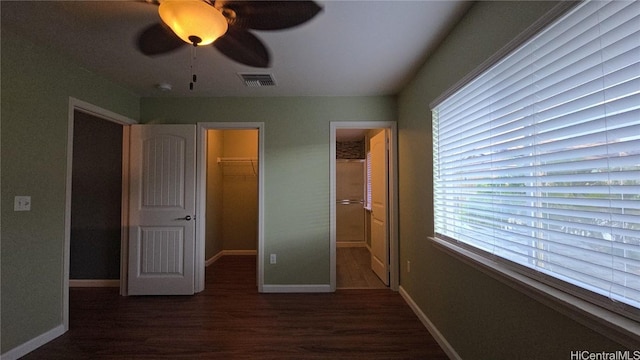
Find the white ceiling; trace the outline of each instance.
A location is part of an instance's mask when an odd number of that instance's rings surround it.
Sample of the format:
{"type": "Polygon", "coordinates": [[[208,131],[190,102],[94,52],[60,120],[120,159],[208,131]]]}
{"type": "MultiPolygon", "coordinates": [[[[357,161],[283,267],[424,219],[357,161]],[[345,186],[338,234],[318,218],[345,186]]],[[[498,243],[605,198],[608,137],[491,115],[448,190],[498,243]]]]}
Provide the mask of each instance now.
{"type": "Polygon", "coordinates": [[[193,92],[188,89],[191,73],[191,49],[187,46],[171,54],[154,57],[144,56],[135,49],[135,40],[138,33],[147,26],[159,21],[156,6],[140,1],[1,1],[1,28],[21,35],[34,42],[65,53],[87,70],[101,75],[143,96],[363,96],[396,94],[411,77],[472,3],[465,1],[405,1],[389,0],[367,1],[318,1],[324,10],[310,21],[296,28],[279,31],[252,31],[269,47],[272,58],[272,67],[266,69],[254,68],[236,63],[221,55],[213,46],[197,48],[194,66],[199,79],[193,92]],[[245,87],[237,73],[270,73],[275,79],[277,87],[245,87]],[[164,93],[155,87],[161,83],[170,83],[174,89],[164,93]]]}

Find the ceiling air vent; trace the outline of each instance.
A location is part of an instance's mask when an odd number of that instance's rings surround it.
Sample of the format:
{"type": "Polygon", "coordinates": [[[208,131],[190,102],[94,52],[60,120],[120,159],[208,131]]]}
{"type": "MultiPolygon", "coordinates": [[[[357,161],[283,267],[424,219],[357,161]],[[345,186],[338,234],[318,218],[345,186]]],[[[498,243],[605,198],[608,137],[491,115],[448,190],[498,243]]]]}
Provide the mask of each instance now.
{"type": "Polygon", "coordinates": [[[251,87],[276,86],[276,84],[271,74],[238,74],[241,78],[246,86],[251,87]]]}

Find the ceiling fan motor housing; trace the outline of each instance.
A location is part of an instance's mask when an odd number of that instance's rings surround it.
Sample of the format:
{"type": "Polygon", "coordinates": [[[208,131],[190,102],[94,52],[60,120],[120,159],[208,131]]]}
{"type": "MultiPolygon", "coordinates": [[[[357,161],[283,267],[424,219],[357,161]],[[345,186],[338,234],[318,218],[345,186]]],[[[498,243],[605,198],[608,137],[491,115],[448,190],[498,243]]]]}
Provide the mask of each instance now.
{"type": "Polygon", "coordinates": [[[208,45],[214,42],[218,38],[226,33],[228,26],[227,20],[222,13],[212,6],[200,0],[166,0],[161,2],[158,11],[163,22],[171,28],[174,33],[184,41],[190,44],[197,45],[208,45]]]}

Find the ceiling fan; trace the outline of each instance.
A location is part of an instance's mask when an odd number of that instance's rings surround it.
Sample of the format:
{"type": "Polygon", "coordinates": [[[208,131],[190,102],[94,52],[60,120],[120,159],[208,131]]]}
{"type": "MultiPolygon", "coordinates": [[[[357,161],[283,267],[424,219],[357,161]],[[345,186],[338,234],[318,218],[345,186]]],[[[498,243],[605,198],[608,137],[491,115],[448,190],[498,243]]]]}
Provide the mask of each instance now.
{"type": "Polygon", "coordinates": [[[144,54],[150,56],[168,53],[178,49],[185,45],[202,46],[210,44],[227,57],[237,62],[254,67],[265,68],[270,66],[270,56],[268,50],[261,40],[248,30],[278,30],[290,28],[307,22],[323,9],[313,1],[253,1],[231,0],[145,0],[159,5],[158,11],[162,21],[145,28],[137,38],[137,47],[144,54]]]}

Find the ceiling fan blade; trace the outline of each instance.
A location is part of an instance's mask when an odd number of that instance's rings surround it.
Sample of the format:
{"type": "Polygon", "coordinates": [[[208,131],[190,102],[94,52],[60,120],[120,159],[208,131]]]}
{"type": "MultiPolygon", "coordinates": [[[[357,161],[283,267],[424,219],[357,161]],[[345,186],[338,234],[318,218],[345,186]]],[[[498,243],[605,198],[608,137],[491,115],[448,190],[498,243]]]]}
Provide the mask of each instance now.
{"type": "Polygon", "coordinates": [[[174,34],[171,30],[162,23],[158,23],[148,27],[141,32],[137,40],[137,48],[144,54],[150,56],[168,53],[177,49],[184,45],[188,45],[174,34]]]}
{"type": "Polygon", "coordinates": [[[243,64],[255,67],[264,68],[269,67],[270,63],[270,56],[268,51],[264,44],[255,36],[246,30],[233,26],[229,26],[227,33],[218,39],[213,43],[214,47],[226,56],[235,61],[243,64]]]}
{"type": "Polygon", "coordinates": [[[229,24],[247,29],[264,30],[277,30],[290,28],[305,23],[311,19],[323,9],[313,1],[250,1],[228,0],[215,0],[215,7],[221,10],[223,14],[227,17],[229,24]]]}

